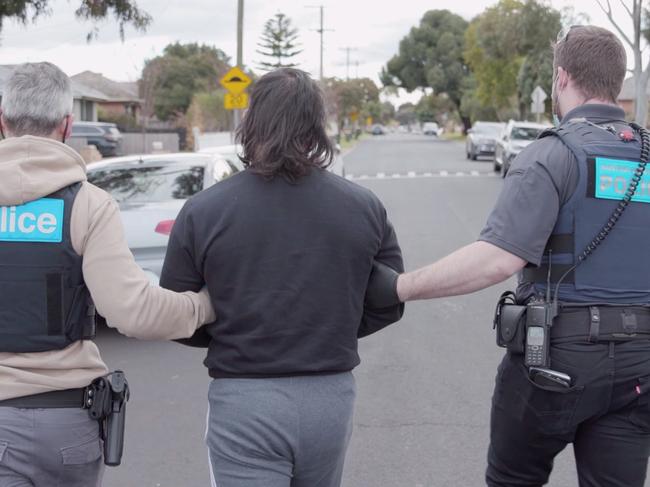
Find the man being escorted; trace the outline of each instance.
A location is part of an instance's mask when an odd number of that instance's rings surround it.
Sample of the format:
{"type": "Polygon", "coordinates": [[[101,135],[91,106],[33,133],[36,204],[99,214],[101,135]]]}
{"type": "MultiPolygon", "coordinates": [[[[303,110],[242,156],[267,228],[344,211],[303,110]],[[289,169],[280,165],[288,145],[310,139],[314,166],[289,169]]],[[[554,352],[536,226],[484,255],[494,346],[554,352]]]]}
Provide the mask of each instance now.
{"type": "Polygon", "coordinates": [[[1,126],[6,139],[0,143],[0,486],[25,487],[84,487],[100,485],[103,466],[98,423],[83,406],[87,386],[109,372],[94,342],[94,304],[110,325],[132,338],[173,339],[191,336],[199,326],[216,318],[207,293],[176,293],[152,286],[131,255],[124,238],[118,207],[109,195],[86,181],[85,163],[78,153],[62,143],[71,132],[73,101],[70,79],[59,69],[48,62],[18,66],[3,88],[1,126]]]}
{"type": "Polygon", "coordinates": [[[554,47],[553,103],[561,124],[524,150],[516,159],[479,240],[422,269],[398,277],[397,292],[402,301],[465,294],[499,283],[520,270],[516,303],[502,307],[501,339],[509,348],[499,368],[492,402],[491,433],[486,479],[488,486],[539,486],[547,483],[555,457],[569,443],[573,443],[580,486],[643,486],[650,452],[650,238],[650,201],[646,190],[650,174],[641,176],[649,151],[647,131],[624,122],[624,112],[615,103],[626,72],[626,54],[620,41],[606,29],[590,26],[573,27],[554,47]]]}

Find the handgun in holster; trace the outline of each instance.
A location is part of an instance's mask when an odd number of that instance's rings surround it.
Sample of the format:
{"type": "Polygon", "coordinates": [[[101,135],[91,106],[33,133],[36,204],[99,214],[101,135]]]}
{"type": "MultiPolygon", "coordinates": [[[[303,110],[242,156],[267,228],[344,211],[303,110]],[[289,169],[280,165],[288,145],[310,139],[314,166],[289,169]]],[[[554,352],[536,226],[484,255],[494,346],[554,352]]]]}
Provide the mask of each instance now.
{"type": "Polygon", "coordinates": [[[109,374],[111,380],[106,376],[97,378],[86,390],[85,397],[85,406],[88,410],[90,417],[97,420],[100,425],[101,436],[104,442],[104,463],[108,466],[116,466],[120,465],[123,452],[126,406],[130,393],[128,383],[123,372],[118,370],[109,374]]]}

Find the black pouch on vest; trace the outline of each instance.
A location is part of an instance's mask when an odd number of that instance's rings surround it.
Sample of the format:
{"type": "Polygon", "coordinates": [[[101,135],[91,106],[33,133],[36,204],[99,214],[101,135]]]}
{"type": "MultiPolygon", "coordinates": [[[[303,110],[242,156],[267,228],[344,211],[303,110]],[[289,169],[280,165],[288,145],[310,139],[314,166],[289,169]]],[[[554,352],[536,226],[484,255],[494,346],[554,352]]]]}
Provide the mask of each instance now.
{"type": "Polygon", "coordinates": [[[493,326],[496,331],[496,341],[498,346],[506,348],[512,353],[524,354],[525,348],[525,336],[526,306],[516,304],[514,293],[507,291],[502,294],[497,304],[494,319],[493,326]]]}

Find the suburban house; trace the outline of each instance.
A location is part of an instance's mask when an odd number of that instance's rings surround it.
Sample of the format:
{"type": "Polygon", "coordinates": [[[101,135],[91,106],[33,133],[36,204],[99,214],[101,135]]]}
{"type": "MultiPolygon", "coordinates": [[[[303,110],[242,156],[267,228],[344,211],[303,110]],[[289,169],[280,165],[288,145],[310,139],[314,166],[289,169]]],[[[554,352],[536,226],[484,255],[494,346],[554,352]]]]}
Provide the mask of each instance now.
{"type": "MultiPolygon", "coordinates": [[[[622,88],[620,93],[617,99],[618,104],[623,108],[626,114],[626,118],[630,120],[634,118],[635,92],[634,77],[629,77],[624,80],[622,88]]],[[[646,88],[646,92],[649,96],[650,100],[650,84],[646,88]]]]}
{"type": "MultiPolygon", "coordinates": [[[[73,112],[75,120],[82,121],[97,121],[98,117],[97,104],[105,100],[106,96],[102,93],[92,88],[72,80],[72,85],[74,104],[73,112]]],[[[1,98],[4,85],[11,74],[16,65],[0,65],[0,100],[1,98]]]]}
{"type": "Polygon", "coordinates": [[[139,98],[138,90],[138,86],[136,82],[118,82],[105,77],[101,73],[97,73],[90,71],[85,71],[70,77],[74,84],[98,92],[102,94],[102,99],[97,101],[97,109],[106,115],[117,117],[125,115],[131,117],[138,123],[140,119],[143,100],[139,98]]]}

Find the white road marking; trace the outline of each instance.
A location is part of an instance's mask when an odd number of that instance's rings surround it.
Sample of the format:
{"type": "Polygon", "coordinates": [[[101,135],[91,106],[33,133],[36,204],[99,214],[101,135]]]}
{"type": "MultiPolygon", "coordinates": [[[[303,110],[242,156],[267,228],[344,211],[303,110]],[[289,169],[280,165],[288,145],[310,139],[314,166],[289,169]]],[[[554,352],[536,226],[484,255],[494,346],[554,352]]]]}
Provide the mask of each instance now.
{"type": "Polygon", "coordinates": [[[397,173],[386,175],[386,173],[380,172],[375,175],[366,175],[368,174],[358,175],[349,174],[345,177],[350,180],[362,180],[385,179],[400,179],[407,178],[411,179],[422,178],[441,178],[456,177],[460,178],[468,176],[477,177],[494,177],[499,175],[493,172],[481,172],[477,171],[463,172],[459,171],[451,174],[447,171],[443,170],[438,173],[426,172],[418,174],[414,171],[409,171],[406,175],[397,173]]]}

